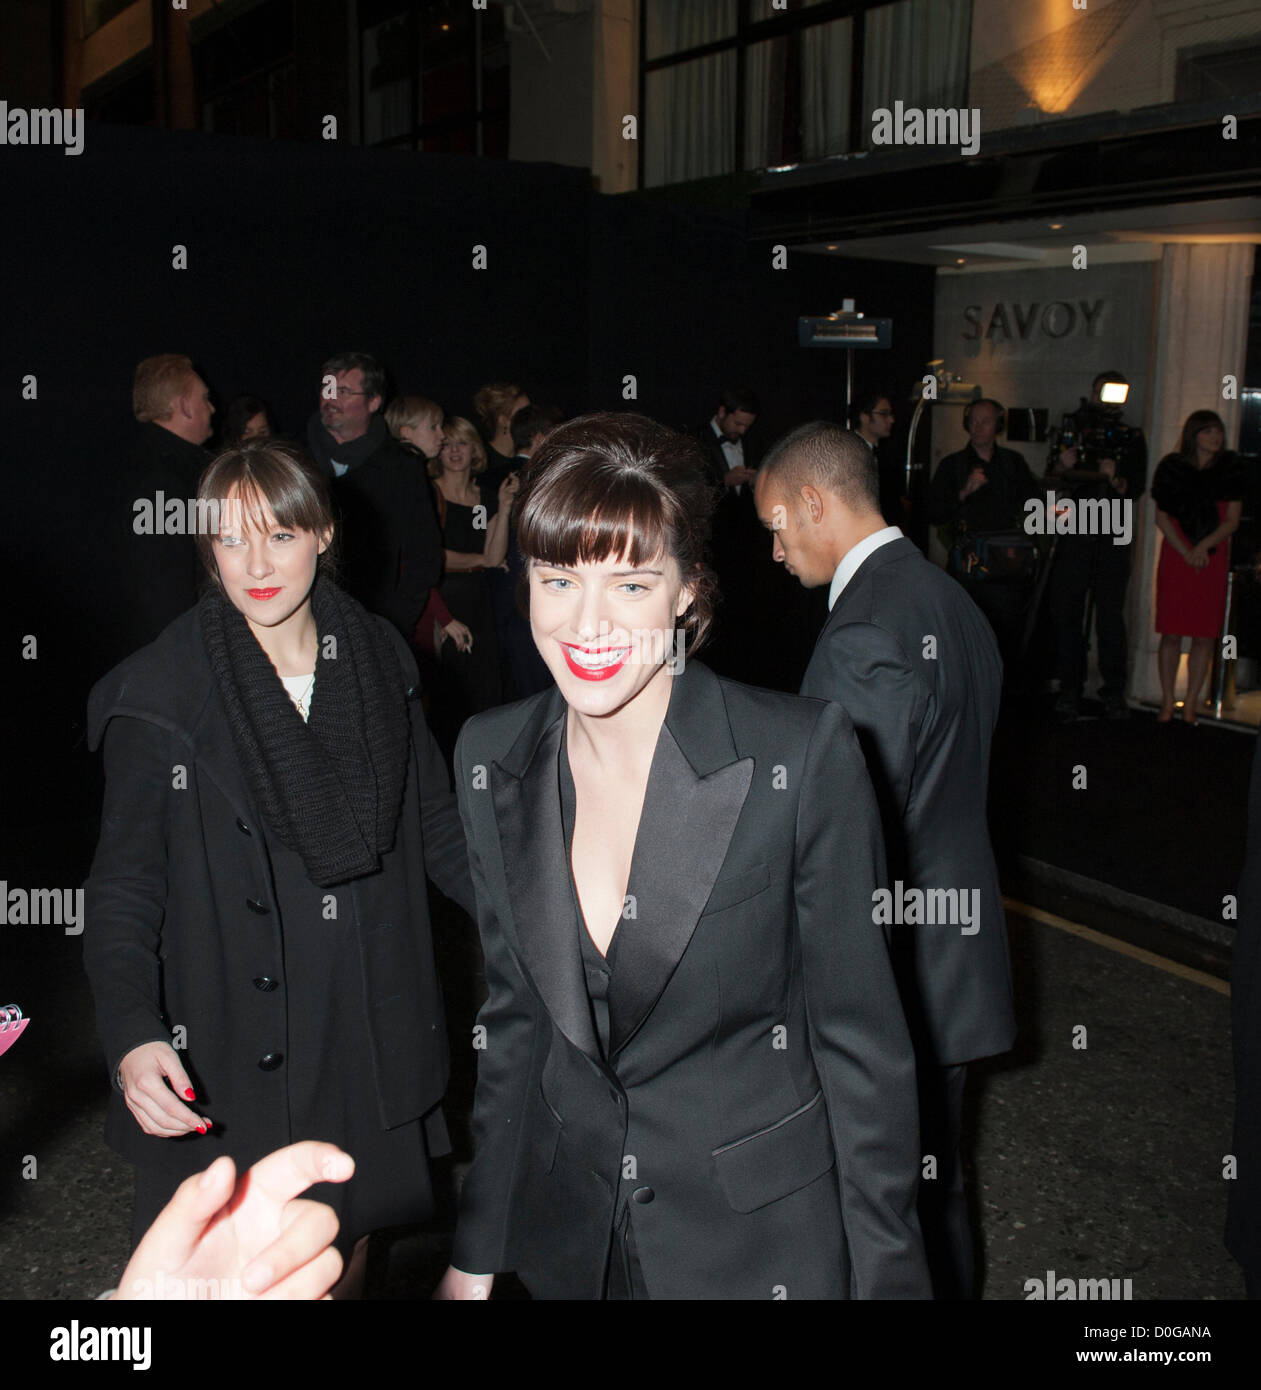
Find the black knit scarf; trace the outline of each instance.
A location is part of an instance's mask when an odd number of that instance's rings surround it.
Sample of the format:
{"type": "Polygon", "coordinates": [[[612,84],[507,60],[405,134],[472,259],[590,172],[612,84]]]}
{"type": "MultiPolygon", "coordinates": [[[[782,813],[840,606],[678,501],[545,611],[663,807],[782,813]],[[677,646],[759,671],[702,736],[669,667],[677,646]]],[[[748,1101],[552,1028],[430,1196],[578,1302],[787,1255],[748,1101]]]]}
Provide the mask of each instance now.
{"type": "Polygon", "coordinates": [[[387,636],[359,603],[325,578],[318,578],[310,599],[320,643],[308,723],[299,715],[275,669],[240,613],[216,587],[200,600],[201,628],[238,754],[257,808],[279,840],[300,855],[313,882],[323,887],[374,872],[394,841],[408,761],[409,727],[400,664],[387,636]]]}

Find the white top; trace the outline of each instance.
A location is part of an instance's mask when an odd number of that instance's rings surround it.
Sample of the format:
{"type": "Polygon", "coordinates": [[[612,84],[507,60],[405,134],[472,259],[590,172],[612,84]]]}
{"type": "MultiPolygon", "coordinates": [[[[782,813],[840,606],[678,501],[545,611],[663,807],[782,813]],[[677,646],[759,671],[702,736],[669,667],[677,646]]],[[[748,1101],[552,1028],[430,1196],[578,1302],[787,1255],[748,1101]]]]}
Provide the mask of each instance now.
{"type": "Polygon", "coordinates": [[[903,536],[899,527],[888,526],[873,533],[852,547],[841,560],[834,573],[830,588],[828,605],[830,611],[847,585],[866,558],[882,546],[903,536]]]}
{"type": "Polygon", "coordinates": [[[309,719],[309,711],[316,673],[305,675],[280,677],[288,695],[305,721],[309,719]]]}

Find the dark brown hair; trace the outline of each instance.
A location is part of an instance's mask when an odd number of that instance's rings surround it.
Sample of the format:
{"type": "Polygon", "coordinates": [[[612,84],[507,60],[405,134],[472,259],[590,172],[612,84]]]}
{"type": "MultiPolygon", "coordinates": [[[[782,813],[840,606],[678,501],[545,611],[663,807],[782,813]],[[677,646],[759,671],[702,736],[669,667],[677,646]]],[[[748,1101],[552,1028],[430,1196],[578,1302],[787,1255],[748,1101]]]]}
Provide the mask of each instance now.
{"type": "Polygon", "coordinates": [[[1213,464],[1225,449],[1226,431],[1221,417],[1213,411],[1202,409],[1194,411],[1187,417],[1182,430],[1178,452],[1184,459],[1195,464],[1198,452],[1196,438],[1201,431],[1215,427],[1221,430],[1223,439],[1222,447],[1214,457],[1213,464]]]}
{"type": "MultiPolygon", "coordinates": [[[[271,438],[249,441],[223,451],[212,460],[201,476],[197,497],[199,504],[222,503],[234,495],[239,498],[248,518],[267,508],[282,528],[320,533],[335,526],[327,483],[300,446],[271,438]]],[[[196,546],[200,559],[213,583],[220,583],[214,554],[215,531],[197,527],[196,546]]],[[[334,546],[331,542],[318,559],[318,571],[331,577],[335,567],[334,546]]]]}
{"type": "Polygon", "coordinates": [[[526,394],[517,384],[508,382],[494,382],[483,386],[478,390],[473,399],[475,411],[482,421],[488,439],[492,439],[497,434],[500,417],[508,411],[515,401],[526,394]]]}
{"type": "Polygon", "coordinates": [[[520,552],[529,561],[567,567],[619,558],[639,567],[664,554],[674,558],[684,585],[693,588],[693,601],[681,620],[690,653],[702,645],[711,627],[718,586],[704,558],[714,497],[697,443],[637,413],[592,413],[558,426],[548,435],[524,471],[514,510],[520,552]]]}

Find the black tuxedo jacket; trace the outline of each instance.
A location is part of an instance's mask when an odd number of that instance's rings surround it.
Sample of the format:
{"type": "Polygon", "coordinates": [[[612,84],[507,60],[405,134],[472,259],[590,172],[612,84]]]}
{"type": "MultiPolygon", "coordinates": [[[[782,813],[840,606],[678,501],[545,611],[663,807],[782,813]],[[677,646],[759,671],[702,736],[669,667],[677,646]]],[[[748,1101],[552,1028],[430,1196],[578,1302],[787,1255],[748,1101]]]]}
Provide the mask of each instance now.
{"type": "MultiPolygon", "coordinates": [[[[707,475],[718,492],[718,499],[712,521],[712,528],[715,545],[721,547],[725,542],[728,549],[745,549],[748,543],[761,529],[756,513],[751,485],[746,484],[739,491],[726,487],[724,480],[729,470],[721,442],[708,421],[691,432],[700,445],[705,458],[707,475]]],[[[745,465],[756,469],[758,460],[747,436],[742,440],[745,465]]]]}
{"type": "Polygon", "coordinates": [[[894,926],[894,954],[912,1034],[942,1066],[1007,1051],[1015,1037],[1008,949],[1000,888],[986,821],[989,752],[1000,699],[1001,662],[990,625],[956,581],[926,559],[904,536],[882,546],[866,558],[839,597],[819,637],[802,686],[802,694],[835,700],[847,711],[859,734],[880,804],[891,881],[901,879],[906,888],[979,891],[979,930],[967,935],[956,925],[894,926]]]}
{"type": "Polygon", "coordinates": [[[453,1264],[471,1274],[514,1270],[537,1298],[599,1299],[614,1217],[628,1198],[637,1252],[651,1297],[702,1299],[929,1297],[915,1206],[919,1161],[913,1058],[883,932],[873,924],[872,895],[884,869],[878,814],[851,723],[840,707],[728,683],[691,660],[676,677],[649,778],[628,886],[635,914],[619,923],[609,1000],[609,1061],[603,1058],[585,982],[560,804],[559,761],[566,706],[558,689],[476,716],[465,725],[456,752],[458,790],[474,876],[489,996],[478,1020],[479,1072],[474,1112],[475,1159],[463,1186],[453,1264]]]}

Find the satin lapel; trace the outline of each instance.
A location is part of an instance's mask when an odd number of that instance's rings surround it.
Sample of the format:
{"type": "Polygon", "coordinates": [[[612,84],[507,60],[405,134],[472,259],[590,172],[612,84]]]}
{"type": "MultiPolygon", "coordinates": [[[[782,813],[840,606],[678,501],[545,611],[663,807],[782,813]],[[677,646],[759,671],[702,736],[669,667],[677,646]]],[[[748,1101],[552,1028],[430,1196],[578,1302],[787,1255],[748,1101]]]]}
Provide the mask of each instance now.
{"type": "MultiPolygon", "coordinates": [[[[561,813],[558,776],[558,755],[564,715],[564,703],[531,752],[522,749],[520,740],[504,763],[492,762],[490,779],[512,915],[523,960],[556,1026],[581,1050],[599,1062],[600,1056],[580,954],[561,813]],[[525,756],[529,760],[521,772],[512,770],[525,756]]],[[[542,707],[550,712],[555,700],[542,707]]]]}
{"type": "Polygon", "coordinates": [[[754,766],[752,757],[738,760],[719,681],[708,669],[692,661],[678,677],[650,771],[628,883],[635,914],[619,923],[617,947],[609,994],[611,1056],[623,1048],[648,1016],[682,957],[721,868],[751,784],[754,766]]]}

